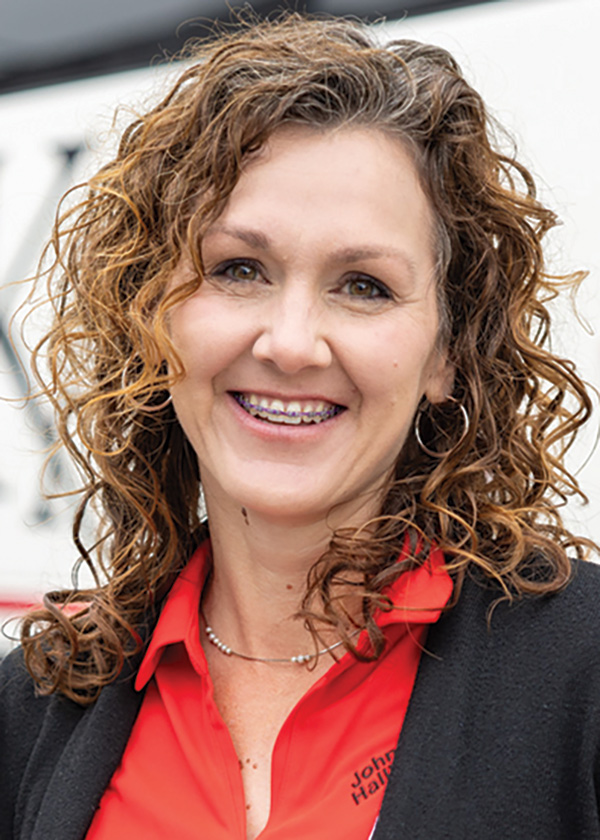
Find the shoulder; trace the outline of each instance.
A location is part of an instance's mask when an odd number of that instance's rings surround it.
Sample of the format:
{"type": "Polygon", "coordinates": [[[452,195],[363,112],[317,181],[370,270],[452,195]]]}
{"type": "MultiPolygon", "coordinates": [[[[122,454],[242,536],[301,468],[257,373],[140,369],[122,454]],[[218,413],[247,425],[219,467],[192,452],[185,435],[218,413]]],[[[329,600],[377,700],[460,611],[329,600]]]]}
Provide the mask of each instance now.
{"type": "Polygon", "coordinates": [[[0,663],[0,707],[2,711],[1,722],[2,730],[8,729],[7,723],[15,713],[22,731],[35,730],[38,721],[43,720],[50,710],[60,705],[61,709],[79,710],[80,707],[64,698],[54,695],[50,697],[40,695],[36,688],[35,682],[28,671],[25,663],[22,649],[18,648],[3,659],[0,663]]]}
{"type": "Polygon", "coordinates": [[[36,720],[44,717],[48,704],[48,700],[37,695],[34,682],[25,665],[22,649],[17,649],[4,658],[0,664],[0,724],[3,740],[14,730],[10,723],[18,722],[18,729],[23,737],[29,732],[34,732],[36,727],[36,720]]]}
{"type": "Polygon", "coordinates": [[[2,793],[2,807],[0,811],[0,837],[29,836],[39,821],[44,825],[44,836],[55,837],[66,835],[58,827],[68,823],[85,827],[120,759],[142,699],[142,693],[133,689],[132,668],[128,665],[114,682],[106,686],[93,704],[82,706],[60,695],[38,696],[34,682],[26,670],[20,649],[7,657],[0,667],[0,789],[2,793]],[[94,756],[95,773],[88,774],[90,756],[94,756]]]}
{"type": "Polygon", "coordinates": [[[570,581],[561,591],[549,595],[537,596],[526,595],[509,602],[502,599],[502,593],[497,585],[492,583],[485,584],[475,579],[467,581],[457,607],[457,619],[461,611],[467,622],[480,621],[485,613],[489,636],[506,634],[511,637],[524,636],[531,639],[540,638],[551,640],[557,651],[568,645],[584,645],[589,641],[596,641],[600,632],[600,565],[591,562],[573,561],[570,581]]]}
{"type": "Polygon", "coordinates": [[[59,721],[64,721],[63,727],[69,730],[76,724],[83,710],[78,705],[58,696],[39,696],[34,682],[25,665],[22,649],[18,649],[7,656],[0,665],[0,754],[3,758],[2,766],[8,756],[19,762],[21,755],[30,756],[33,746],[38,739],[41,730],[50,726],[58,736],[59,721]]]}
{"type": "Polygon", "coordinates": [[[427,649],[445,663],[445,670],[456,669],[457,676],[471,677],[479,682],[485,673],[488,686],[497,682],[503,695],[512,684],[522,697],[527,688],[559,692],[581,686],[581,698],[595,696],[594,707],[600,701],[600,566],[589,562],[575,562],[570,583],[562,591],[546,596],[524,596],[511,602],[502,599],[502,592],[496,584],[472,577],[466,580],[457,603],[432,629],[428,638],[427,649]]]}
{"type": "MultiPolygon", "coordinates": [[[[397,752],[403,756],[394,776],[394,796],[388,797],[388,812],[421,826],[424,813],[435,836],[539,838],[600,838],[600,829],[595,792],[600,781],[600,568],[590,563],[574,563],[571,583],[553,596],[519,598],[512,603],[497,602],[502,593],[496,584],[472,577],[466,580],[456,605],[441,617],[429,631],[397,752]]],[[[433,836],[424,832],[412,836],[433,836]]]]}
{"type": "Polygon", "coordinates": [[[535,607],[535,615],[540,617],[544,630],[551,633],[555,642],[559,646],[563,638],[570,646],[583,647],[592,644],[595,655],[600,653],[598,642],[600,635],[600,565],[590,562],[581,562],[573,563],[572,578],[567,586],[557,594],[541,600],[540,604],[535,607]]]}
{"type": "Polygon", "coordinates": [[[563,840],[567,837],[600,840],[597,793],[600,780],[600,569],[590,563],[575,563],[570,584],[553,596],[520,598],[512,603],[498,602],[503,593],[496,584],[473,575],[466,580],[457,603],[430,627],[400,739],[384,805],[378,837],[396,837],[400,828],[410,837],[479,837],[563,840]]]}
{"type": "Polygon", "coordinates": [[[569,584],[550,602],[554,601],[553,609],[562,611],[566,613],[574,609],[582,611],[581,615],[592,621],[596,621],[600,627],[600,615],[598,609],[600,594],[600,564],[588,561],[574,561],[572,565],[572,576],[569,584]]]}
{"type": "MultiPolygon", "coordinates": [[[[0,836],[5,837],[13,836],[13,819],[23,778],[41,739],[41,733],[47,729],[52,710],[57,705],[55,698],[41,697],[36,693],[35,684],[25,666],[22,650],[18,649],[6,656],[0,665],[0,787],[2,791],[3,805],[0,816],[0,836]]],[[[60,704],[66,710],[68,704],[60,704]]]]}

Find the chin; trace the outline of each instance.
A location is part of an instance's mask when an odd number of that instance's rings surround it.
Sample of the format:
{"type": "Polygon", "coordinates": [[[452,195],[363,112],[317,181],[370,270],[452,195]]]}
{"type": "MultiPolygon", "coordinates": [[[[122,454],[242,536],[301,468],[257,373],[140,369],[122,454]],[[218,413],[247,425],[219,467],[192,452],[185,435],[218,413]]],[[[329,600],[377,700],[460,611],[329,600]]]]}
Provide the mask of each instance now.
{"type": "Polygon", "coordinates": [[[243,505],[250,513],[269,521],[298,525],[325,519],[329,512],[332,502],[320,504],[314,493],[301,494],[297,488],[293,488],[262,493],[257,492],[257,488],[253,488],[253,492],[245,495],[243,505]]]}

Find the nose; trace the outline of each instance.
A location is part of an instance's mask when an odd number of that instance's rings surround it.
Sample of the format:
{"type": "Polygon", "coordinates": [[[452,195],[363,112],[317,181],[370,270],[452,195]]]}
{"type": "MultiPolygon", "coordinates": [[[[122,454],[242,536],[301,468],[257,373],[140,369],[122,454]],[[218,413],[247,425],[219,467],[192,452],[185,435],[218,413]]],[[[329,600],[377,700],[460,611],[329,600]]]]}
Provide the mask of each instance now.
{"type": "Polygon", "coordinates": [[[264,314],[264,319],[253,347],[253,354],[256,359],[264,363],[271,363],[285,374],[295,374],[307,368],[327,368],[332,362],[332,351],[324,329],[324,318],[318,303],[300,282],[282,292],[271,301],[264,314]]]}

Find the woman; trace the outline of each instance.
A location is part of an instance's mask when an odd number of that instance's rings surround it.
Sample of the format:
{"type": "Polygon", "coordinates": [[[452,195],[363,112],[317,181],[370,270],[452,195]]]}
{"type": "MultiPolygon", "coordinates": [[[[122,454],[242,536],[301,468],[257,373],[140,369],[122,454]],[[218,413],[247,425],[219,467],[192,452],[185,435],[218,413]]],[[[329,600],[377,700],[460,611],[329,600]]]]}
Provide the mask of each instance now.
{"type": "Polygon", "coordinates": [[[56,228],[47,294],[55,309],[55,323],[34,357],[49,356],[50,377],[43,390],[55,402],[60,436],[84,475],[85,493],[75,525],[75,544],[98,580],[91,590],[53,593],[23,623],[23,649],[3,665],[3,837],[36,838],[376,838],[600,838],[595,789],[600,689],[594,604],[600,589],[596,568],[581,561],[592,545],[565,530],[558,506],[580,490],[561,458],[590,411],[590,398],[571,364],[551,355],[546,300],[561,283],[545,272],[541,240],[556,218],[538,202],[528,170],[494,148],[484,105],[444,50],[406,41],[379,47],[366,27],[341,20],[316,21],[289,14],[275,23],[246,25],[194,50],[194,60],[162,102],[125,130],[117,157],[91,179],[86,197],[56,228]],[[79,534],[90,503],[102,514],[98,542],[86,549],[79,534]]]}

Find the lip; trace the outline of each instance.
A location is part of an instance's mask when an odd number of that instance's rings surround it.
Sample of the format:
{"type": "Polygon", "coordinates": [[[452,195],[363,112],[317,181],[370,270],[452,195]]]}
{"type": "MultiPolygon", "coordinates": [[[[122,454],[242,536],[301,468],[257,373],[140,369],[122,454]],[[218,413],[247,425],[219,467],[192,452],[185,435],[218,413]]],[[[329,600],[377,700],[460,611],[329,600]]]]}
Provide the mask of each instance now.
{"type": "Polygon", "coordinates": [[[277,392],[266,389],[254,388],[249,388],[232,388],[227,391],[228,395],[239,394],[248,394],[253,393],[262,398],[263,397],[272,400],[278,399],[283,402],[301,401],[319,401],[338,406],[345,409],[347,405],[334,397],[320,393],[311,392],[303,393],[296,392],[287,394],[282,392],[277,392]]]}
{"type": "MultiPolygon", "coordinates": [[[[324,437],[337,426],[347,412],[344,410],[330,418],[319,423],[296,424],[270,423],[253,416],[243,409],[233,395],[235,393],[249,393],[245,391],[226,391],[226,403],[237,421],[246,430],[258,437],[268,441],[301,442],[309,442],[324,437]]],[[[285,398],[279,395],[270,396],[265,392],[260,392],[260,395],[273,399],[289,400],[300,399],[297,395],[285,398]]],[[[306,400],[310,399],[331,402],[322,397],[301,397],[306,400]]]]}

